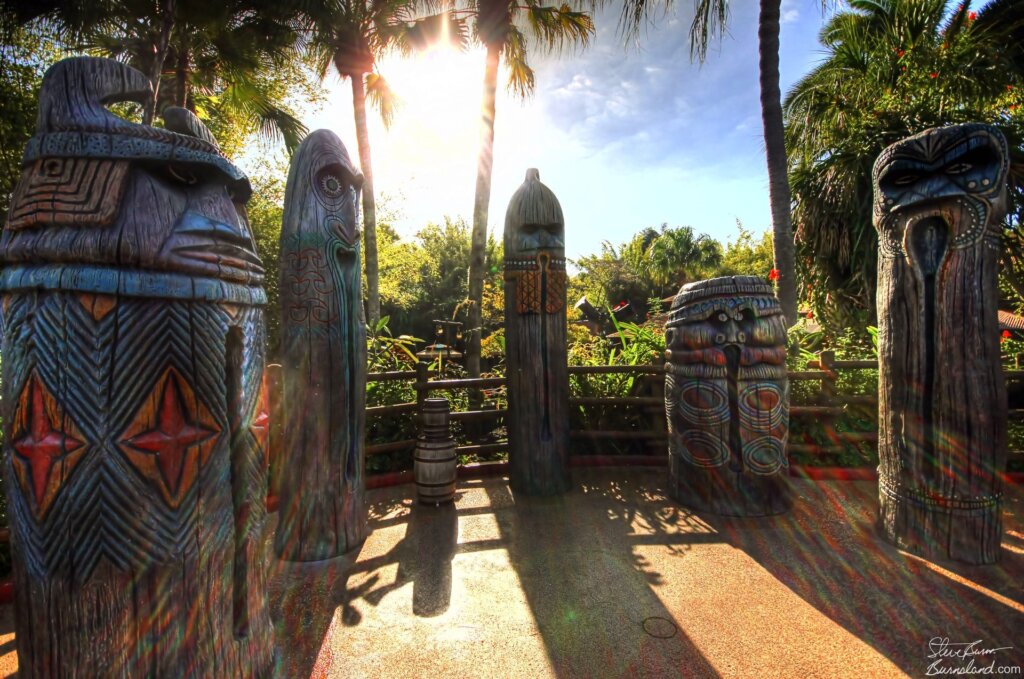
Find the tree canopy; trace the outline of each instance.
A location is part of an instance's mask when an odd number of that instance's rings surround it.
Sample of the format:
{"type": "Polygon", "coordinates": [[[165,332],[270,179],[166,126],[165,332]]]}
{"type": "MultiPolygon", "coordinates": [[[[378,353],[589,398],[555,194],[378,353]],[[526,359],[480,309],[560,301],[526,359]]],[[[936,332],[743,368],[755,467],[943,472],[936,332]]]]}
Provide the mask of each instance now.
{"type": "Polygon", "coordinates": [[[1010,0],[994,0],[976,12],[954,0],[850,0],[848,10],[838,12],[823,28],[820,36],[827,58],[795,85],[785,100],[790,179],[794,192],[798,266],[818,319],[833,328],[870,324],[873,319],[877,242],[871,219],[871,171],[875,158],[891,143],[931,127],[971,121],[993,123],[1005,133],[1013,151],[1013,206],[1008,221],[1004,270],[1019,279],[1024,272],[1019,227],[1022,204],[1021,181],[1024,176],[1024,112],[1021,108],[1024,85],[1024,5],[1010,0]]]}

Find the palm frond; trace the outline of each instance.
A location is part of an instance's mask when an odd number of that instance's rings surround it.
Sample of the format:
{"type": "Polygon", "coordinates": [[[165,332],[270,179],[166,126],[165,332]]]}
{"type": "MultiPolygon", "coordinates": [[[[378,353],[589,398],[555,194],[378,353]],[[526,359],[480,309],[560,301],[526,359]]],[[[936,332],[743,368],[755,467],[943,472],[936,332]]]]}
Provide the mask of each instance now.
{"type": "Polygon", "coordinates": [[[367,74],[365,83],[366,89],[366,97],[379,112],[385,128],[389,128],[393,121],[394,115],[401,102],[399,98],[394,94],[384,77],[375,72],[367,74]]]}
{"type": "Polygon", "coordinates": [[[509,71],[509,77],[508,86],[517,96],[524,97],[532,95],[535,85],[535,73],[528,63],[526,46],[527,42],[525,36],[513,25],[509,30],[503,49],[503,54],[505,58],[505,64],[509,71]]]}

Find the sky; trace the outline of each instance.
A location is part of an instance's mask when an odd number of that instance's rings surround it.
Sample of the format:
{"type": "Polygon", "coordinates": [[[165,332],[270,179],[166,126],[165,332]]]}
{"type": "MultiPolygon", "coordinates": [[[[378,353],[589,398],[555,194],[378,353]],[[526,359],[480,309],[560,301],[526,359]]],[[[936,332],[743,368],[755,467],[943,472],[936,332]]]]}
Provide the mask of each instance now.
{"type": "MultiPolygon", "coordinates": [[[[723,242],[737,237],[737,220],[757,234],[771,227],[758,89],[757,2],[732,2],[728,33],[720,43],[712,43],[705,64],[690,63],[687,36],[693,3],[677,0],[672,8],[640,34],[637,44],[627,48],[617,30],[620,9],[612,3],[595,17],[597,35],[586,50],[556,54],[531,53],[530,60],[537,77],[533,96],[521,101],[505,88],[507,73],[499,73],[489,228],[500,241],[506,206],[530,167],[539,168],[541,179],[560,199],[566,222],[567,255],[572,258],[600,251],[602,241],[620,244],[645,227],[688,225],[723,242]]],[[[372,110],[368,113],[375,191],[401,236],[410,237],[429,222],[441,223],[446,216],[471,220],[475,187],[484,51],[476,47],[464,53],[442,48],[414,58],[385,57],[378,67],[403,102],[389,130],[372,110]]],[[[816,37],[824,21],[820,0],[782,0],[780,73],[783,92],[823,58],[816,37]]],[[[327,79],[328,101],[317,110],[305,110],[301,116],[308,129],[328,128],[338,133],[354,161],[358,158],[349,84],[332,75],[327,79]]]]}

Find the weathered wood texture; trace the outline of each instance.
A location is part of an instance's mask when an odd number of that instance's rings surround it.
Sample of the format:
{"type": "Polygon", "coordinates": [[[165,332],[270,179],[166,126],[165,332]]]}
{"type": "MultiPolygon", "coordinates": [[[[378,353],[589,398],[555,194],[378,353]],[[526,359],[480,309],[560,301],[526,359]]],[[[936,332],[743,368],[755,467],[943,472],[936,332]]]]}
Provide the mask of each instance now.
{"type": "Polygon", "coordinates": [[[281,240],[280,304],[282,317],[283,438],[279,496],[279,522],[274,544],[278,556],[290,561],[314,561],[337,557],[361,544],[367,535],[367,507],[365,501],[365,427],[366,331],[361,296],[360,249],[357,200],[362,177],[352,165],[343,143],[331,132],[319,129],[304,140],[293,158],[287,186],[281,240]]]}
{"type": "MultiPolygon", "coordinates": [[[[243,212],[249,183],[206,138],[132,124],[108,113],[102,104],[141,97],[149,85],[144,75],[109,59],[79,58],[59,62],[45,75],[37,132],[26,148],[23,173],[1,239],[4,470],[9,505],[20,676],[29,677],[267,677],[274,652],[260,539],[265,517],[267,411],[263,384],[264,340],[262,271],[243,212]]],[[[184,110],[172,116],[198,130],[203,125],[184,110]]]]}
{"type": "Polygon", "coordinates": [[[998,320],[998,262],[1002,219],[1006,211],[1008,156],[1006,142],[996,129],[978,123],[925,131],[885,149],[874,165],[874,221],[879,234],[878,309],[880,374],[879,395],[880,526],[888,539],[902,547],[929,557],[948,558],[976,564],[995,562],[999,556],[1001,533],[1001,476],[1006,457],[1006,392],[1000,369],[998,320]]]}
{"type": "Polygon", "coordinates": [[[566,333],[566,277],[564,247],[564,220],[559,203],[550,189],[540,182],[538,170],[530,169],[524,183],[511,198],[506,214],[504,234],[505,273],[505,325],[509,411],[508,424],[510,485],[516,491],[529,495],[550,495],[566,491],[569,486],[568,456],[569,450],[569,396],[566,333]]]}
{"type": "Polygon", "coordinates": [[[665,404],[669,433],[669,492],[678,502],[698,509],[726,515],[754,516],[784,513],[791,505],[787,476],[786,444],[788,435],[789,393],[786,366],[786,328],[783,313],[770,285],[755,276],[734,276],[701,281],[684,286],[675,298],[666,328],[666,359],[665,404]]]}
{"type": "Polygon", "coordinates": [[[455,495],[457,464],[456,444],[449,431],[450,409],[447,399],[441,398],[427,398],[419,414],[419,431],[414,459],[414,471],[418,500],[423,503],[436,504],[453,501],[455,495]]]}

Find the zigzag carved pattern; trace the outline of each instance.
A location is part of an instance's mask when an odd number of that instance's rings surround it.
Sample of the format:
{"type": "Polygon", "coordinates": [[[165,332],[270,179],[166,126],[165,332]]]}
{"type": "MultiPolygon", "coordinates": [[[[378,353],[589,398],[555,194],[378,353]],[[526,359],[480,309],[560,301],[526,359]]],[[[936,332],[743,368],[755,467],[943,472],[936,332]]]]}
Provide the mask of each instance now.
{"type": "MultiPolygon", "coordinates": [[[[74,568],[76,578],[85,581],[102,558],[123,569],[195,551],[194,518],[198,490],[203,487],[208,511],[228,511],[230,496],[216,497],[228,487],[227,436],[223,436],[196,486],[186,493],[176,511],[167,506],[157,490],[130,467],[113,442],[168,365],[196,384],[196,393],[218,403],[206,403],[219,422],[226,425],[222,362],[228,315],[214,305],[122,299],[114,310],[97,321],[72,293],[48,293],[38,296],[34,316],[27,296],[14,296],[4,320],[10,324],[12,343],[17,342],[20,330],[34,338],[14,360],[5,360],[5,392],[23,383],[33,366],[52,385],[66,410],[73,415],[93,447],[67,482],[75,492],[59,493],[42,525],[36,522],[22,498],[12,498],[11,507],[22,529],[18,534],[29,568],[39,574],[74,568]],[[59,535],[50,533],[55,525],[65,527],[59,535]]],[[[260,464],[244,471],[255,497],[266,480],[260,464]]],[[[250,326],[260,318],[252,313],[246,317],[244,335],[255,348],[263,332],[250,326]]],[[[256,384],[262,361],[246,360],[245,383],[256,384]]],[[[259,390],[246,388],[247,406],[254,405],[259,390]]],[[[229,532],[217,530],[216,539],[228,539],[229,532]]],[[[10,459],[4,465],[10,474],[10,459]]]]}

